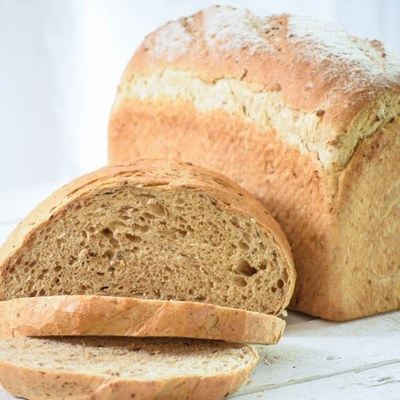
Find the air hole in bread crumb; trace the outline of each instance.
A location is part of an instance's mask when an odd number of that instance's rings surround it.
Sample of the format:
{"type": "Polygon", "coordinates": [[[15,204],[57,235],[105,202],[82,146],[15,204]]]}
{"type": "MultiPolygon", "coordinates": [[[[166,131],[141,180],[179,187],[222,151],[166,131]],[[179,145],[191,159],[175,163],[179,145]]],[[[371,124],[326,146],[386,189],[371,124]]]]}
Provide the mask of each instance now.
{"type": "MultiPolygon", "coordinates": [[[[243,232],[243,235],[242,235],[245,242],[250,242],[252,238],[251,238],[250,234],[246,233],[248,232],[243,232]]],[[[251,225],[247,222],[246,221],[246,225],[249,230],[251,230],[251,225]]]]}
{"type": "Polygon", "coordinates": [[[119,242],[113,237],[111,237],[109,241],[110,241],[110,243],[114,248],[119,246],[119,242]]]}
{"type": "Polygon", "coordinates": [[[185,237],[187,235],[187,231],[184,229],[177,229],[178,234],[182,237],[185,237]]]}
{"type": "Polygon", "coordinates": [[[284,283],[282,279],[279,279],[277,282],[277,284],[278,288],[282,289],[284,287],[284,283]]]}
{"type": "Polygon", "coordinates": [[[274,293],[276,292],[277,288],[275,287],[271,287],[271,292],[274,293]]]}
{"type": "Polygon", "coordinates": [[[113,235],[112,231],[108,228],[106,228],[102,230],[102,234],[107,237],[108,237],[108,238],[113,236],[113,235]]]}
{"type": "Polygon", "coordinates": [[[43,269],[39,275],[38,278],[40,280],[42,280],[48,272],[48,269],[43,269]]]}
{"type": "Polygon", "coordinates": [[[236,228],[240,228],[239,222],[238,222],[237,218],[234,217],[230,219],[232,220],[230,221],[232,225],[236,227],[236,228]]]}
{"type": "Polygon", "coordinates": [[[286,267],[284,270],[283,268],[282,275],[283,281],[286,282],[287,282],[289,277],[286,267]]]}
{"type": "Polygon", "coordinates": [[[240,243],[239,241],[239,248],[244,251],[249,250],[250,247],[249,246],[246,242],[241,241],[240,243]]]}
{"type": "Polygon", "coordinates": [[[266,262],[262,262],[259,266],[259,269],[262,270],[266,270],[267,268],[267,264],[266,262]]]}
{"type": "Polygon", "coordinates": [[[130,234],[125,234],[125,236],[129,241],[133,243],[137,243],[141,242],[142,239],[138,236],[130,234]]]}
{"type": "Polygon", "coordinates": [[[244,287],[247,286],[247,281],[242,277],[235,277],[235,281],[236,285],[240,287],[244,287]]]}
{"type": "Polygon", "coordinates": [[[250,277],[257,273],[257,269],[253,268],[249,263],[249,262],[245,260],[241,260],[238,265],[235,269],[238,273],[245,275],[250,277]]]}
{"type": "Polygon", "coordinates": [[[155,215],[154,215],[146,212],[142,214],[143,218],[143,220],[142,218],[143,222],[147,220],[150,220],[155,219],[155,215]]]}
{"type": "Polygon", "coordinates": [[[111,260],[113,258],[114,254],[114,252],[110,250],[107,250],[103,255],[104,257],[109,259],[111,260]]]}
{"type": "Polygon", "coordinates": [[[158,216],[163,216],[168,213],[166,211],[166,210],[162,205],[158,203],[153,203],[155,204],[148,204],[149,210],[154,214],[158,216]]]}
{"type": "Polygon", "coordinates": [[[109,286],[102,286],[100,289],[102,291],[110,289],[109,288],[109,286]]]}

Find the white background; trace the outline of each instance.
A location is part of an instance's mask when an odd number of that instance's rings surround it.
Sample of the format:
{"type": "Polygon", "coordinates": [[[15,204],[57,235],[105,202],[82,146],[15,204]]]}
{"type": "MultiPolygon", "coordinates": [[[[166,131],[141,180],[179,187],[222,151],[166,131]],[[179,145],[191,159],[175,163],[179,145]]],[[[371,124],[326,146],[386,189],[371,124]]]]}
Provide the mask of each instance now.
{"type": "MultiPolygon", "coordinates": [[[[206,0],[134,0],[0,0],[0,177],[2,190],[54,181],[65,181],[105,164],[107,160],[107,124],[108,116],[120,75],[133,52],[145,35],[168,20],[188,15],[215,2],[206,0]]],[[[231,0],[230,4],[247,7],[259,15],[284,12],[311,14],[337,23],[354,35],[381,39],[400,50],[400,0],[289,0],[237,1],[231,0]]]]}
{"type": "MultiPolygon", "coordinates": [[[[121,73],[131,55],[146,34],[168,20],[190,14],[213,3],[205,0],[12,0],[0,0],[0,243],[20,219],[42,198],[60,183],[106,163],[106,140],[108,115],[121,73]]],[[[322,400],[343,399],[374,400],[379,399],[392,400],[399,398],[400,388],[399,331],[400,311],[340,324],[319,320],[305,322],[307,317],[291,314],[291,321],[279,346],[262,349],[260,362],[253,373],[250,383],[241,388],[242,400],[274,400],[312,398],[322,400]]],[[[283,12],[311,14],[337,23],[353,34],[360,36],[381,39],[400,50],[400,0],[280,0],[232,1],[231,4],[245,6],[260,15],[283,12]]],[[[13,398],[0,389],[0,400],[9,400],[13,398]]]]}

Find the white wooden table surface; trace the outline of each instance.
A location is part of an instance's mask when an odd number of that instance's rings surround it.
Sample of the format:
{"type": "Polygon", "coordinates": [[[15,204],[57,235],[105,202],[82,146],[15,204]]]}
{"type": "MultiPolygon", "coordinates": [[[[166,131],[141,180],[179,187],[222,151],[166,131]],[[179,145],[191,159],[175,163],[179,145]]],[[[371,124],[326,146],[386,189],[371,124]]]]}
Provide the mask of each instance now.
{"type": "MultiPolygon", "coordinates": [[[[400,400],[400,310],[364,319],[343,323],[334,323],[291,312],[287,319],[288,323],[285,334],[280,343],[275,346],[258,346],[260,360],[248,382],[232,398],[240,400],[265,399],[272,400],[305,399],[326,400],[324,399],[400,400]]],[[[20,219],[42,199],[63,183],[54,182],[39,186],[27,187],[5,192],[0,191],[0,242],[1,244],[20,219]]],[[[0,400],[13,400],[13,397],[0,388],[0,400]]]]}

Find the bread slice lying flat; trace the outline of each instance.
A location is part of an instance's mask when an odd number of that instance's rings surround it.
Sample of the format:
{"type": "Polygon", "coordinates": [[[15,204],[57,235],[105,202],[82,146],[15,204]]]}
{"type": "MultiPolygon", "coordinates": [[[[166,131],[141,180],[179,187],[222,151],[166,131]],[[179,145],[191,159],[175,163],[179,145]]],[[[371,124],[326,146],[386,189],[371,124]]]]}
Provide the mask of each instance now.
{"type": "Polygon", "coordinates": [[[250,346],[220,342],[179,339],[149,338],[145,339],[119,338],[15,338],[0,340],[0,381],[4,388],[14,395],[32,400],[105,400],[109,399],[128,400],[162,399],[169,400],[177,399],[206,400],[221,399],[235,391],[247,378],[258,359],[257,353],[250,346]]]}
{"type": "Polygon", "coordinates": [[[133,163],[106,167],[77,179],[59,190],[42,203],[16,228],[0,251],[0,300],[25,297],[77,294],[98,295],[152,299],[197,301],[279,315],[287,305],[294,289],[295,275],[290,248],[284,235],[277,223],[257,200],[239,186],[221,175],[186,163],[163,160],[144,160],[133,163]]]}
{"type": "Polygon", "coordinates": [[[284,329],[285,322],[279,318],[265,314],[201,303],[154,300],[145,300],[130,298],[83,295],[65,296],[22,298],[0,302],[0,337],[23,336],[121,336],[158,337],[180,337],[266,344],[278,343],[284,329]]]}

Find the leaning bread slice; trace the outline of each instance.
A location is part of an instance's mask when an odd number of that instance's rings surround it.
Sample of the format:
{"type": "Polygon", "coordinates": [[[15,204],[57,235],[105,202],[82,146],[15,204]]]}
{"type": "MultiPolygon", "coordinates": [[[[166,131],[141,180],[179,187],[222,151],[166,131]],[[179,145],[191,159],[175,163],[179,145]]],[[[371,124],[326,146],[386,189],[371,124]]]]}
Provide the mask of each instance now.
{"type": "Polygon", "coordinates": [[[25,297],[77,294],[98,295],[152,299],[196,301],[278,315],[285,309],[293,292],[295,273],[288,243],[278,224],[258,201],[239,186],[221,175],[186,163],[164,160],[144,160],[133,163],[106,167],[84,176],[63,187],[38,206],[12,233],[0,252],[0,300],[25,297]]]}
{"type": "Polygon", "coordinates": [[[126,399],[143,400],[147,399],[168,400],[179,399],[205,400],[222,399],[235,391],[247,378],[258,359],[257,353],[250,346],[231,343],[182,339],[148,338],[144,339],[120,338],[83,338],[15,338],[0,340],[0,384],[13,395],[34,400],[54,399],[63,400],[87,400],[126,399]]]}
{"type": "Polygon", "coordinates": [[[201,303],[175,301],[145,300],[130,298],[81,295],[75,296],[57,296],[14,299],[0,302],[0,337],[25,336],[117,336],[162,337],[180,337],[231,341],[264,344],[273,344],[278,343],[286,323],[277,317],[259,313],[201,303]]]}

